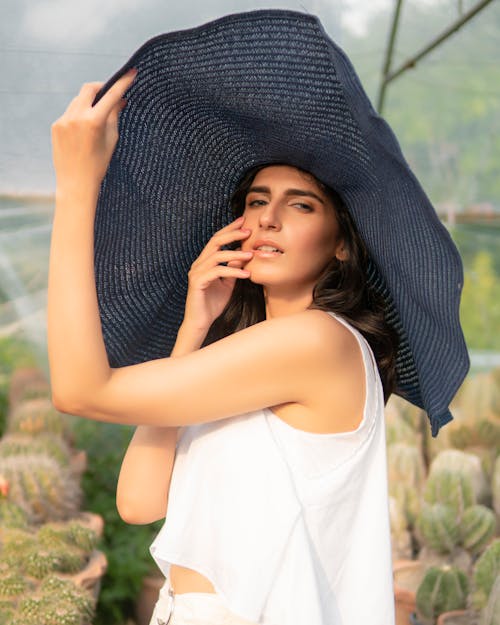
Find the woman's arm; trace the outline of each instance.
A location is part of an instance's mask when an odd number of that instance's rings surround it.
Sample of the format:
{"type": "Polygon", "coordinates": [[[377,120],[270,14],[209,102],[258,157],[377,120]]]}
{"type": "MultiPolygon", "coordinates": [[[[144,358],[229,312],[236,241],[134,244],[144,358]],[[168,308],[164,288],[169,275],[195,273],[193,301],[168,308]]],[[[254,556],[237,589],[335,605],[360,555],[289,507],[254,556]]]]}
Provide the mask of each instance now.
{"type": "MultiPolygon", "coordinates": [[[[126,522],[132,524],[144,524],[151,523],[165,517],[167,508],[169,491],[176,450],[176,445],[181,429],[175,426],[169,427],[139,426],[134,433],[123,460],[117,486],[116,505],[121,518],[126,522]]],[[[171,357],[178,357],[198,349],[205,338],[203,334],[198,334],[181,324],[171,357]]]]}
{"type": "Polygon", "coordinates": [[[136,76],[132,71],[119,78],[95,106],[91,105],[103,83],[86,83],[64,113],[52,126],[53,161],[56,174],[56,199],[52,230],[49,263],[47,319],[48,352],[53,404],[58,406],[61,389],[70,396],[76,391],[90,392],[109,378],[111,373],[104,344],[97,300],[94,271],[94,220],[100,186],[118,139],[118,116],[124,105],[123,95],[136,76]]]}

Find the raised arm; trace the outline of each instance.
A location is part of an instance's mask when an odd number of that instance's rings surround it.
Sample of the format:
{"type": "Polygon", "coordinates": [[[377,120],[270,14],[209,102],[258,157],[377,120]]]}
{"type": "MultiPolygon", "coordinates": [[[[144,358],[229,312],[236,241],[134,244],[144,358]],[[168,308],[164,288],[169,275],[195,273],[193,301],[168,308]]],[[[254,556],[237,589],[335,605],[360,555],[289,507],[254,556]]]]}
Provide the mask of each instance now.
{"type": "MultiPolygon", "coordinates": [[[[117,486],[116,503],[118,512],[124,521],[131,524],[144,524],[151,523],[165,517],[167,508],[169,491],[176,450],[176,444],[182,431],[180,427],[174,426],[168,427],[140,426],[136,428],[123,460],[117,486]]],[[[204,334],[191,331],[187,326],[181,325],[171,357],[178,357],[198,349],[204,340],[204,334]]]]}

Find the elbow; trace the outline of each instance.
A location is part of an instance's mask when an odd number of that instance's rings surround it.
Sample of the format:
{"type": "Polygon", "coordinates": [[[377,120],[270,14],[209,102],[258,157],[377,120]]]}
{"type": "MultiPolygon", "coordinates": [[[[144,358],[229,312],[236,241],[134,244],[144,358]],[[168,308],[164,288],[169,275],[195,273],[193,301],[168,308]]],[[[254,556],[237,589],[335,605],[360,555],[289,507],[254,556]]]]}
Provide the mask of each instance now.
{"type": "Polygon", "coordinates": [[[158,510],[150,510],[144,505],[138,505],[132,501],[129,498],[117,497],[116,502],[116,506],[119,516],[125,523],[133,525],[145,525],[159,520],[165,518],[165,512],[161,512],[158,510]]]}
{"type": "Polygon", "coordinates": [[[51,395],[51,401],[55,409],[59,412],[68,414],[75,415],[79,414],[77,410],[75,402],[70,402],[68,398],[65,399],[58,395],[53,392],[51,395]]]}

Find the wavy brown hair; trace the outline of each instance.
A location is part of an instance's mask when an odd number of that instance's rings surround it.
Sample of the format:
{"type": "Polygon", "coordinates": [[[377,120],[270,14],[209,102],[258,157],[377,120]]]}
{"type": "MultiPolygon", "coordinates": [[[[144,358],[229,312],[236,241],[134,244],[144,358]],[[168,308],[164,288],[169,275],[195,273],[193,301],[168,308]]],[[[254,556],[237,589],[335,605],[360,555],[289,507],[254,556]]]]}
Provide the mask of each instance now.
{"type": "MultiPolygon", "coordinates": [[[[312,302],[308,308],[334,312],[340,315],[359,331],[368,341],[374,354],[382,382],[385,404],[396,387],[395,360],[400,337],[386,319],[384,301],[370,286],[366,278],[369,259],[368,251],[342,198],[335,190],[321,182],[311,173],[297,167],[304,174],[311,177],[330,200],[335,210],[339,227],[339,237],[343,238],[348,259],[341,261],[334,256],[320,274],[312,293],[312,302]]],[[[228,335],[266,319],[263,286],[248,279],[236,279],[232,294],[224,310],[211,326],[202,345],[207,345],[228,335]]],[[[235,219],[243,213],[247,193],[257,173],[262,169],[271,165],[289,165],[286,163],[269,163],[255,166],[247,170],[230,199],[230,205],[235,219]]]]}

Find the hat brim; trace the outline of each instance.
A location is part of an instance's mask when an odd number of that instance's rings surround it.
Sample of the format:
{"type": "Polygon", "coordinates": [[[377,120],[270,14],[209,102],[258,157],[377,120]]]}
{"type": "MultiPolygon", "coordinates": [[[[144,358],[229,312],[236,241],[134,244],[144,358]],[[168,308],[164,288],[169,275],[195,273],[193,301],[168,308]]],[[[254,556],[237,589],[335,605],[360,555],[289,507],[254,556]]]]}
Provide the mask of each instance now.
{"type": "Polygon", "coordinates": [[[347,55],[327,36],[317,16],[289,10],[266,9],[229,15],[195,28],[159,35],[146,42],[105,84],[95,101],[130,67],[138,67],[138,75],[126,95],[128,103],[119,120],[119,141],[100,191],[95,222],[95,278],[104,339],[111,367],[123,366],[170,355],[183,316],[189,268],[213,234],[232,220],[228,199],[245,171],[257,163],[286,162],[313,173],[342,196],[373,259],[370,279],[387,300],[389,315],[402,340],[397,356],[397,393],[428,412],[434,437],[452,416],[448,408],[470,365],[459,317],[460,296],[463,285],[463,268],[459,252],[405,159],[390,127],[374,110],[347,55]]]}

